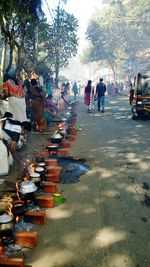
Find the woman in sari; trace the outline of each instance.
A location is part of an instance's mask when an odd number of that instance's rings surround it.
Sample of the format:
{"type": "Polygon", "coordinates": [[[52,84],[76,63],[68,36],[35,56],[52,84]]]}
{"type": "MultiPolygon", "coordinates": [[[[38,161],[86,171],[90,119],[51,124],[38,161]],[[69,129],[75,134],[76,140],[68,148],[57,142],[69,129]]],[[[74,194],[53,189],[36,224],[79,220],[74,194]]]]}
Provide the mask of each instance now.
{"type": "Polygon", "coordinates": [[[56,115],[58,111],[58,109],[54,100],[53,101],[53,97],[52,94],[49,94],[46,99],[46,116],[47,124],[49,123],[51,118],[55,116],[56,116],[56,115]]]}
{"type": "Polygon", "coordinates": [[[31,109],[33,117],[35,129],[36,130],[41,132],[42,131],[46,128],[45,108],[45,97],[42,90],[37,84],[37,83],[36,79],[31,79],[30,96],[30,101],[31,109]]]}
{"type": "Polygon", "coordinates": [[[88,107],[87,113],[88,112],[92,112],[93,107],[94,95],[94,87],[92,87],[92,81],[90,80],[88,80],[88,83],[86,87],[85,86],[84,97],[84,105],[85,103],[88,107]]]}
{"type": "Polygon", "coordinates": [[[4,80],[5,78],[5,81],[3,85],[4,89],[4,93],[5,97],[8,97],[8,103],[9,103],[8,107],[8,111],[12,113],[15,120],[23,121],[27,121],[26,110],[25,98],[25,94],[23,89],[20,83],[14,78],[8,75],[5,75],[4,80]]]}

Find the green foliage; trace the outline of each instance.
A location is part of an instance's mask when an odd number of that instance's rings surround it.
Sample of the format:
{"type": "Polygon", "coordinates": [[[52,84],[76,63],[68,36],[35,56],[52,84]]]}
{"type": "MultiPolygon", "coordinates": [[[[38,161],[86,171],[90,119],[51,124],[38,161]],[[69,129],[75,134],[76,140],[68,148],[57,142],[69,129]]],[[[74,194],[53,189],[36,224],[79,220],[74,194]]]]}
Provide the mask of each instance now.
{"type": "Polygon", "coordinates": [[[49,68],[49,72],[54,72],[56,77],[62,67],[67,65],[69,58],[75,55],[77,51],[77,46],[78,42],[76,33],[78,28],[78,24],[77,21],[73,15],[66,13],[64,10],[58,9],[55,12],[54,20],[52,24],[47,23],[46,19],[40,20],[42,21],[32,23],[32,25],[29,25],[28,30],[24,39],[23,48],[21,58],[21,64],[27,71],[38,67],[43,66],[42,68],[46,70],[49,68]],[[38,43],[37,54],[35,54],[35,47],[36,31],[33,31],[33,28],[37,29],[38,37],[38,43]]]}
{"type": "Polygon", "coordinates": [[[87,29],[86,35],[88,40],[89,40],[90,46],[86,51],[82,57],[83,62],[106,60],[108,64],[113,66],[120,61],[130,57],[136,57],[137,55],[150,48],[150,44],[148,36],[150,33],[150,29],[149,25],[150,19],[150,9],[149,0],[144,1],[140,0],[134,0],[130,1],[122,0],[124,1],[116,0],[112,1],[108,0],[104,1],[107,5],[102,12],[99,11],[91,20],[87,29]]]}
{"type": "MultiPolygon", "coordinates": [[[[53,23],[50,26],[44,18],[41,8],[41,0],[1,0],[0,5],[0,22],[1,32],[3,37],[7,42],[10,48],[10,55],[9,64],[6,71],[9,71],[12,65],[14,50],[17,54],[18,58],[17,68],[22,67],[28,71],[34,68],[39,68],[39,66],[47,71],[51,72],[52,70],[58,74],[59,71],[62,67],[67,65],[69,58],[76,55],[78,42],[77,37],[78,22],[74,16],[65,12],[65,11],[59,8],[55,11],[55,15],[53,23]]],[[[66,3],[66,0],[62,1],[66,3]]]]}
{"type": "Polygon", "coordinates": [[[110,7],[101,14],[98,12],[96,16],[92,19],[86,32],[87,38],[91,43],[92,45],[90,50],[89,59],[93,61],[103,60],[107,60],[108,64],[112,64],[115,62],[117,55],[118,51],[122,51],[122,43],[121,41],[122,37],[119,25],[117,21],[115,21],[116,16],[118,16],[118,14],[119,10],[115,8],[110,7]]]}
{"type": "Polygon", "coordinates": [[[20,55],[23,42],[27,31],[30,24],[31,25],[34,21],[38,21],[43,15],[43,13],[41,9],[41,0],[30,0],[32,1],[24,0],[1,0],[0,5],[0,25],[2,36],[5,41],[7,41],[7,45],[9,45],[10,50],[10,54],[9,63],[6,70],[7,73],[10,69],[12,65],[14,54],[14,50],[15,52],[17,48],[18,59],[18,63],[19,61],[20,55]]]}
{"type": "Polygon", "coordinates": [[[52,24],[53,32],[53,37],[55,49],[54,62],[59,61],[59,68],[63,68],[62,67],[67,65],[68,63],[69,58],[70,58],[76,55],[77,51],[78,40],[77,38],[78,22],[76,18],[71,14],[69,14],[62,9],[58,8],[55,12],[55,16],[53,26],[52,24]]]}

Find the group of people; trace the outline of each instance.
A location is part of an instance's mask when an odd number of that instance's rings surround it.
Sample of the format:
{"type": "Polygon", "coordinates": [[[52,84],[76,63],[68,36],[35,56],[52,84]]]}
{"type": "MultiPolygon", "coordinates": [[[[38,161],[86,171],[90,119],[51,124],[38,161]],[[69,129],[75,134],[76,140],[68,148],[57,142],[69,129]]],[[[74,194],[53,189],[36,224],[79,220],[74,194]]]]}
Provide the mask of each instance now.
{"type": "Polygon", "coordinates": [[[94,101],[97,101],[97,111],[100,112],[100,111],[103,112],[105,111],[105,95],[107,91],[107,95],[114,96],[119,95],[117,94],[121,95],[123,94],[125,89],[124,87],[124,83],[122,82],[114,82],[116,83],[107,82],[106,85],[103,81],[103,78],[100,78],[95,88],[94,88],[93,84],[91,80],[88,81],[84,91],[84,102],[88,107],[88,112],[92,112],[93,109],[94,111],[94,101]]]}
{"type": "Polygon", "coordinates": [[[18,162],[19,164],[24,165],[18,155],[17,151],[22,145],[27,143],[28,133],[35,130],[36,131],[43,132],[50,121],[52,116],[55,116],[59,110],[63,109],[70,104],[67,98],[67,91],[61,91],[58,103],[56,103],[53,99],[52,89],[47,87],[45,92],[43,89],[35,78],[27,79],[23,81],[19,80],[20,81],[9,75],[4,76],[3,93],[0,98],[8,101],[8,108],[5,113],[1,114],[0,123],[0,158],[5,158],[1,154],[3,150],[6,159],[6,153],[8,159],[12,154],[12,158],[18,162]],[[6,152],[9,151],[9,153],[6,152]]]}
{"type": "Polygon", "coordinates": [[[79,81],[74,81],[72,85],[71,84],[70,82],[64,83],[62,84],[61,88],[61,92],[63,91],[67,93],[68,94],[69,94],[73,93],[74,97],[74,101],[75,100],[77,99],[77,95],[80,94],[80,85],[79,81]]]}
{"type": "Polygon", "coordinates": [[[122,94],[124,90],[124,86],[123,82],[119,82],[118,84],[118,82],[112,83],[109,82],[107,85],[107,89],[108,95],[110,95],[114,96],[118,94],[122,94]]]}
{"type": "Polygon", "coordinates": [[[92,112],[93,109],[94,111],[94,101],[97,101],[97,111],[100,112],[100,111],[104,113],[105,109],[105,100],[106,86],[104,82],[103,83],[103,78],[100,78],[99,81],[96,86],[96,90],[94,93],[94,87],[91,80],[88,80],[88,82],[86,86],[85,85],[84,96],[84,102],[88,107],[87,113],[88,112],[92,112]]]}
{"type": "MultiPolygon", "coordinates": [[[[29,79],[27,78],[23,81],[19,81],[9,75],[7,75],[4,80],[4,97],[8,99],[8,111],[12,113],[15,120],[24,121],[30,121],[32,124],[32,130],[40,131],[40,132],[44,131],[51,118],[51,117],[55,116],[58,111],[57,104],[53,97],[53,90],[51,84],[47,78],[45,85],[45,89],[40,85],[37,79],[33,78],[29,79]]],[[[65,91],[61,91],[59,98],[65,99],[64,95],[68,93],[65,91]]]]}
{"type": "Polygon", "coordinates": [[[46,122],[44,114],[45,101],[45,97],[43,93],[42,89],[37,83],[36,79],[32,79],[30,80],[26,79],[25,81],[20,81],[15,78],[10,76],[11,75],[6,75],[4,78],[4,98],[8,99],[8,111],[13,114],[13,118],[21,122],[24,121],[31,121],[34,125],[35,129],[37,126],[40,131],[44,129],[46,125],[46,122]]]}

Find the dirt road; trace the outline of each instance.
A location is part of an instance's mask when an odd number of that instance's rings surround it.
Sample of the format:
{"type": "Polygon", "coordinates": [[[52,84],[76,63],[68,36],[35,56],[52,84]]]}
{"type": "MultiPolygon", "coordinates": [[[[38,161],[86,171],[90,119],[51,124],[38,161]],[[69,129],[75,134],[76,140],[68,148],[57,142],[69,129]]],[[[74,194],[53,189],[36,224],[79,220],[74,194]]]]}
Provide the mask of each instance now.
{"type": "Polygon", "coordinates": [[[143,267],[150,267],[150,207],[143,202],[145,193],[148,194],[150,191],[143,188],[143,183],[150,186],[150,156],[149,151],[150,137],[150,121],[132,121],[127,97],[116,97],[108,97],[106,104],[106,114],[96,112],[92,114],[86,113],[86,108],[80,101],[78,109],[78,123],[82,129],[78,134],[77,140],[73,143],[70,153],[73,156],[85,159],[91,170],[80,178],[80,183],[65,185],[60,185],[60,189],[64,189],[64,195],[67,200],[65,204],[61,205],[47,211],[47,221],[45,225],[38,228],[40,242],[36,248],[26,252],[24,255],[26,263],[30,264],[34,267],[143,267]]]}

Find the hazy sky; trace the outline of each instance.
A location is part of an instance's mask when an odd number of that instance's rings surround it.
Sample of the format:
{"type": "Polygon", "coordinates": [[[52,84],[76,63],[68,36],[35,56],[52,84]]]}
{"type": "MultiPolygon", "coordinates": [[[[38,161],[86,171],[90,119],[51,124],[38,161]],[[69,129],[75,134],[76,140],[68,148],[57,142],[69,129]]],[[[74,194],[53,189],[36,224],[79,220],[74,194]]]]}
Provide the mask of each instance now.
{"type": "Polygon", "coordinates": [[[67,3],[65,9],[68,13],[72,13],[79,21],[80,31],[79,31],[81,35],[84,35],[84,33],[86,29],[88,20],[89,20],[92,15],[96,10],[101,8],[102,6],[102,0],[67,0],[67,3]]]}

